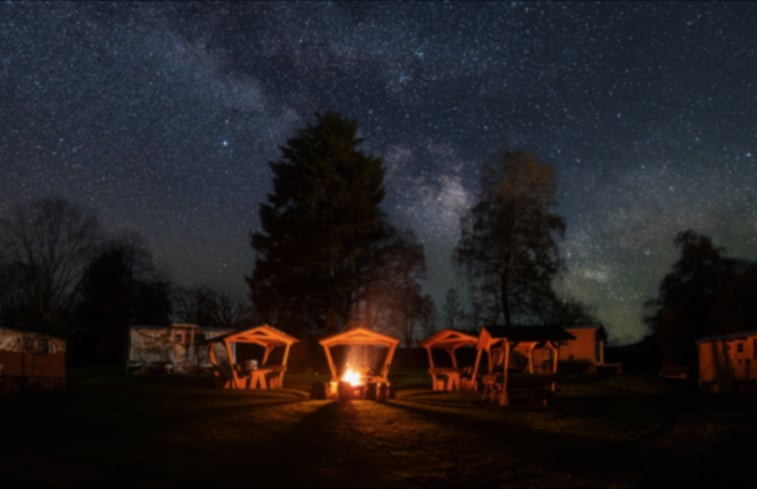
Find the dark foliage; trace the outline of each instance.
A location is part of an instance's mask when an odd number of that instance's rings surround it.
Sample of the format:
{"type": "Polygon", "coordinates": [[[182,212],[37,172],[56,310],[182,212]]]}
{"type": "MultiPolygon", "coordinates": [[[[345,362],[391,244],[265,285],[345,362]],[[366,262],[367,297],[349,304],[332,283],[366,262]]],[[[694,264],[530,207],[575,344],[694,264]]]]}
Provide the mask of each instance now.
{"type": "Polygon", "coordinates": [[[645,304],[645,322],[655,334],[663,359],[669,362],[694,364],[696,359],[695,341],[704,336],[730,333],[746,329],[757,316],[757,265],[737,259],[725,257],[723,248],[715,246],[709,237],[689,230],[678,233],[673,243],[681,255],[659,286],[658,296],[645,304]]]}
{"type": "Polygon", "coordinates": [[[397,234],[388,223],[379,206],[384,196],[383,180],[384,168],[381,161],[360,151],[356,124],[335,113],[316,115],[316,122],[302,129],[281,148],[281,158],[271,164],[274,176],[273,191],[260,209],[261,230],[252,233],[251,244],[257,254],[253,274],[246,278],[252,300],[262,320],[296,333],[337,330],[359,316],[358,308],[371,286],[376,287],[389,275],[393,259],[409,260],[407,272],[413,278],[418,267],[416,243],[407,240],[400,248],[397,234]]]}
{"type": "Polygon", "coordinates": [[[100,229],[96,216],[89,210],[59,198],[40,198],[23,205],[18,205],[0,219],[0,305],[2,319],[5,324],[65,336],[71,332],[67,330],[68,315],[74,303],[85,268],[93,256],[101,239],[100,229]]]}
{"type": "Polygon", "coordinates": [[[80,289],[80,300],[76,309],[76,325],[72,337],[72,347],[73,361],[77,363],[122,363],[125,359],[129,324],[168,324],[171,310],[170,303],[170,283],[159,278],[153,266],[150,254],[136,236],[107,242],[86,269],[80,289]]]}
{"type": "Polygon", "coordinates": [[[224,329],[239,329],[244,326],[255,325],[259,323],[253,308],[239,300],[231,293],[223,289],[204,285],[192,288],[175,288],[173,295],[174,313],[181,322],[196,324],[202,326],[224,329]]]}
{"type": "Polygon", "coordinates": [[[551,301],[554,295],[551,282],[561,268],[556,239],[564,233],[565,225],[563,218],[556,214],[554,197],[556,188],[553,169],[524,152],[506,152],[482,173],[482,194],[478,202],[461,221],[461,237],[455,251],[455,260],[465,271],[473,287],[472,292],[474,307],[477,311],[483,310],[483,316],[490,321],[497,321],[500,316],[508,326],[514,322],[541,322],[545,301],[551,301]]]}

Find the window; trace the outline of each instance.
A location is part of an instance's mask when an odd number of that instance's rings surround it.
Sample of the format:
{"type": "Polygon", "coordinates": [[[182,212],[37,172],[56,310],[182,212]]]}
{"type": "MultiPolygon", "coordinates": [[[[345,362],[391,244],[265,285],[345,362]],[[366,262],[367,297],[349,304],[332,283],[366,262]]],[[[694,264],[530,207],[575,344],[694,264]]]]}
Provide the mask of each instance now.
{"type": "Polygon", "coordinates": [[[175,337],[175,341],[180,343],[183,342],[183,333],[176,333],[175,337]]]}
{"type": "Polygon", "coordinates": [[[742,342],[737,342],[736,347],[736,351],[739,353],[743,353],[744,349],[744,343],[742,342]]]}
{"type": "Polygon", "coordinates": [[[49,354],[49,343],[48,339],[39,339],[37,345],[37,349],[38,353],[42,355],[46,355],[49,354]]]}

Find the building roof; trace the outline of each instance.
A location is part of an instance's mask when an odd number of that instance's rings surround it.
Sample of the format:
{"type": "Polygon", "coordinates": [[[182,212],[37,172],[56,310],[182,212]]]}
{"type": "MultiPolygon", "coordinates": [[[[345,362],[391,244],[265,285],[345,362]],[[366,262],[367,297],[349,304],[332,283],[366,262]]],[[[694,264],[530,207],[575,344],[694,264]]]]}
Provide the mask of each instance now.
{"type": "Polygon", "coordinates": [[[732,333],[720,335],[714,335],[701,338],[695,342],[698,344],[705,342],[724,340],[728,340],[745,339],[748,337],[757,336],[757,330],[749,330],[747,331],[743,331],[732,333]]]}
{"type": "Polygon", "coordinates": [[[497,325],[490,326],[487,324],[486,328],[493,338],[505,338],[509,341],[514,342],[534,341],[538,342],[549,341],[557,341],[575,339],[575,336],[566,331],[562,327],[556,326],[513,326],[509,327],[497,325]]]}
{"type": "Polygon", "coordinates": [[[605,328],[601,325],[587,325],[580,324],[576,325],[567,325],[562,327],[566,330],[581,329],[592,329],[597,330],[597,338],[603,340],[607,341],[607,334],[605,328]]]}
{"type": "Polygon", "coordinates": [[[199,325],[194,324],[180,323],[170,323],[172,324],[154,325],[130,325],[130,329],[168,329],[172,328],[195,329],[202,329],[199,325]]]}
{"type": "Polygon", "coordinates": [[[12,328],[0,325],[0,332],[4,331],[21,334],[31,334],[39,336],[42,336],[63,341],[66,341],[66,338],[59,336],[53,335],[32,330],[24,330],[16,328],[12,328]]]}

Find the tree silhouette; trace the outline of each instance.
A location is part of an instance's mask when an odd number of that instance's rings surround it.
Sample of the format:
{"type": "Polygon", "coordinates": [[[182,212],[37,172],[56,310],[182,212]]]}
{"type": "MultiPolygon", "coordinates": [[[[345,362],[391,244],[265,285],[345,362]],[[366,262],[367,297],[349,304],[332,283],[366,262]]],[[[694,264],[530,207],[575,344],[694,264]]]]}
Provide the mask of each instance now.
{"type": "MultiPolygon", "coordinates": [[[[441,312],[443,323],[443,327],[451,328],[455,328],[459,321],[463,320],[464,316],[464,310],[463,305],[459,297],[458,291],[454,288],[449,288],[446,292],[444,301],[441,307],[441,312]]],[[[477,324],[472,325],[477,327],[477,324]]]]}
{"type": "Polygon", "coordinates": [[[562,326],[579,325],[597,325],[601,323],[595,314],[593,308],[571,297],[559,297],[555,295],[551,301],[546,301],[544,317],[546,322],[550,324],[558,324],[562,326]]]}
{"type": "Polygon", "coordinates": [[[64,323],[66,314],[73,306],[78,288],[85,269],[94,254],[101,239],[100,228],[96,216],[90,211],[60,198],[42,198],[33,200],[26,205],[19,205],[12,209],[7,216],[0,218],[0,267],[6,279],[1,281],[16,280],[11,291],[6,290],[3,316],[13,322],[22,322],[24,327],[35,328],[57,334],[67,334],[64,323]],[[14,311],[16,318],[8,318],[8,310],[14,311]]]}
{"type": "Polygon", "coordinates": [[[352,311],[380,261],[380,245],[393,234],[379,206],[384,196],[383,180],[384,168],[381,161],[360,151],[356,123],[334,113],[316,114],[315,122],[298,131],[281,149],[281,158],[270,164],[274,176],[273,191],[260,209],[261,230],[251,234],[251,243],[256,253],[255,267],[252,275],[246,278],[252,300],[263,320],[291,331],[337,330],[350,320],[352,311]]]}
{"type": "Polygon", "coordinates": [[[141,238],[134,234],[106,242],[86,269],[80,287],[80,301],[76,310],[77,324],[73,331],[73,352],[77,361],[84,363],[122,363],[125,359],[129,324],[165,324],[169,322],[170,308],[169,297],[170,283],[159,276],[153,264],[152,259],[141,238]]]}
{"type": "Polygon", "coordinates": [[[524,152],[504,152],[500,158],[482,171],[481,196],[478,202],[461,220],[461,237],[455,250],[455,261],[462,266],[474,289],[472,295],[485,301],[486,315],[492,318],[502,317],[506,326],[512,325],[514,317],[523,322],[541,319],[543,303],[553,297],[551,281],[561,268],[556,239],[564,234],[565,222],[555,211],[556,204],[554,199],[556,187],[553,169],[524,152]]]}
{"type": "Polygon", "coordinates": [[[175,288],[172,301],[175,305],[175,313],[180,321],[210,327],[222,329],[238,329],[243,322],[255,323],[254,311],[235,297],[231,292],[220,288],[205,285],[191,288],[175,288]]]}
{"type": "Polygon", "coordinates": [[[728,326],[723,322],[724,314],[718,313],[717,302],[733,302],[728,297],[732,293],[726,285],[734,279],[736,261],[724,258],[724,249],[713,244],[711,238],[688,229],[677,234],[674,240],[674,246],[680,251],[680,257],[674,264],[671,271],[663,278],[659,287],[658,296],[645,304],[645,321],[655,334],[664,360],[679,363],[694,363],[694,341],[707,335],[729,332],[735,328],[739,329],[741,324],[728,326]]]}

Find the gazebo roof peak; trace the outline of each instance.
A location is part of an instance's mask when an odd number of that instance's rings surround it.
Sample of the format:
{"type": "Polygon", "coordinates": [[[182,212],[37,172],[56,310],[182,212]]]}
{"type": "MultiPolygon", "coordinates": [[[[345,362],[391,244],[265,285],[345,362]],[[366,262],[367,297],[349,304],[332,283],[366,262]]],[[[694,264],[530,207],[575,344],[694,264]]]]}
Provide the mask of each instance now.
{"type": "Polygon", "coordinates": [[[357,326],[347,330],[322,339],[318,342],[323,346],[328,347],[338,345],[376,345],[395,346],[399,344],[400,340],[394,337],[374,331],[362,326],[357,326]]]}

